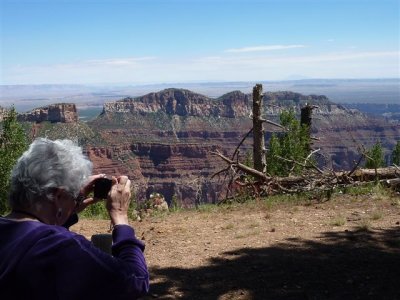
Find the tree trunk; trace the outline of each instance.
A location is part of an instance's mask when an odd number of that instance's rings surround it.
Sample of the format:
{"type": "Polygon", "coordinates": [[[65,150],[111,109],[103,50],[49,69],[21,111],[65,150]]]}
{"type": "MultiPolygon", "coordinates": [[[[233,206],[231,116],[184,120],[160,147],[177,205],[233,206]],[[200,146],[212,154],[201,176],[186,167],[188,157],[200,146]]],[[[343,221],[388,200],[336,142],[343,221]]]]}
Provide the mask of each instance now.
{"type": "Polygon", "coordinates": [[[266,162],[264,150],[265,145],[264,136],[262,114],[262,85],[257,83],[253,89],[253,155],[254,169],[260,172],[265,172],[266,166],[266,162]]]}
{"type": "Polygon", "coordinates": [[[351,176],[354,180],[359,181],[372,181],[376,179],[376,178],[381,179],[392,179],[397,177],[400,176],[400,172],[397,168],[393,167],[383,167],[385,168],[369,169],[357,169],[351,176]]]}
{"type": "Polygon", "coordinates": [[[310,152],[311,150],[311,136],[312,116],[312,110],[315,108],[317,108],[317,106],[306,104],[306,106],[302,107],[301,110],[301,125],[302,125],[306,126],[307,130],[308,138],[308,145],[306,146],[307,148],[307,152],[310,152]]]}

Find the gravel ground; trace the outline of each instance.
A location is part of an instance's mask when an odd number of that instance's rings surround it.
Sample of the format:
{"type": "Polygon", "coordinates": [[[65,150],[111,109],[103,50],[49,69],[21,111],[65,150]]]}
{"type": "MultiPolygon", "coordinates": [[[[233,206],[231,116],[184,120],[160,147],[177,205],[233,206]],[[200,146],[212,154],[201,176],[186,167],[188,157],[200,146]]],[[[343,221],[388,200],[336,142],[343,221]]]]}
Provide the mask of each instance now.
{"type": "MultiPolygon", "coordinates": [[[[400,276],[400,196],[375,195],[339,195],[328,201],[321,203],[311,201],[300,203],[291,203],[271,205],[265,202],[253,202],[239,205],[223,206],[206,206],[199,210],[189,210],[170,213],[162,213],[131,223],[138,237],[146,243],[145,255],[151,272],[151,294],[144,299],[372,299],[400,299],[400,291],[397,287],[400,276]]],[[[92,234],[108,232],[110,221],[83,219],[71,229],[89,238],[92,234]]]]}

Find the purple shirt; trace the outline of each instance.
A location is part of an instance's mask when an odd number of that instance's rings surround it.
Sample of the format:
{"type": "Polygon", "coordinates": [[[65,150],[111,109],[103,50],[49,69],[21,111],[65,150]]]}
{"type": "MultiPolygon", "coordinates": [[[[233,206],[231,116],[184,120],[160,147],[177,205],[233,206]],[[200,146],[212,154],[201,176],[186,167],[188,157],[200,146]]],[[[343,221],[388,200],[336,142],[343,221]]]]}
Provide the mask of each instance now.
{"type": "Polygon", "coordinates": [[[134,230],[129,225],[116,225],[112,233],[113,241],[112,250],[113,256],[107,254],[93,246],[85,237],[69,231],[65,227],[48,225],[35,221],[15,221],[0,217],[0,294],[3,299],[108,299],[134,299],[148,292],[149,286],[149,276],[143,252],[144,246],[142,242],[135,238],[134,230]]]}

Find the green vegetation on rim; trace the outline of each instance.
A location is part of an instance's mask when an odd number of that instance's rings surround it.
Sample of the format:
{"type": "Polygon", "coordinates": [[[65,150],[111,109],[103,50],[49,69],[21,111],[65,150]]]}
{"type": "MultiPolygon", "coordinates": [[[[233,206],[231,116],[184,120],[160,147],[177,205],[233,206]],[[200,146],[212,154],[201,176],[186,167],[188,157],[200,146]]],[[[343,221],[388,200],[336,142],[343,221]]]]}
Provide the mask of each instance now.
{"type": "Polygon", "coordinates": [[[298,174],[302,171],[303,167],[293,162],[303,162],[308,155],[310,139],[307,126],[301,124],[296,118],[294,110],[290,109],[290,110],[281,112],[280,117],[280,124],[287,129],[283,134],[272,134],[269,144],[269,150],[266,157],[267,163],[267,172],[272,175],[287,176],[291,173],[298,174]]]}
{"type": "Polygon", "coordinates": [[[0,214],[4,214],[8,208],[7,200],[10,182],[11,171],[17,160],[28,147],[27,141],[24,129],[17,120],[17,114],[14,108],[11,108],[6,114],[2,124],[2,130],[0,134],[0,205],[0,214]]]}
{"type": "Polygon", "coordinates": [[[400,141],[397,141],[395,148],[393,150],[391,160],[392,158],[392,163],[398,165],[400,165],[400,141]]]}
{"type": "Polygon", "coordinates": [[[367,154],[367,159],[365,165],[366,168],[374,169],[385,166],[384,156],[383,153],[383,149],[381,143],[378,141],[367,151],[366,156],[367,154]]]}

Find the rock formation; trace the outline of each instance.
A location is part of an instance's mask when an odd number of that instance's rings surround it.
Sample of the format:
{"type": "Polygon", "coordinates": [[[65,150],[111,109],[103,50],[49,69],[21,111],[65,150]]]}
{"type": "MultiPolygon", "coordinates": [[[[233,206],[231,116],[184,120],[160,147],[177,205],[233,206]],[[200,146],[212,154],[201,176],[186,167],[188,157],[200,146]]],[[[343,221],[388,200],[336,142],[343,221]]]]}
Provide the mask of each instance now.
{"type": "MultiPolygon", "coordinates": [[[[226,167],[225,163],[210,153],[217,149],[226,155],[231,156],[237,145],[252,126],[251,114],[252,102],[252,95],[234,91],[215,99],[186,90],[176,89],[169,89],[135,98],[126,98],[119,101],[106,103],[100,116],[94,120],[87,123],[85,132],[93,132],[91,136],[77,136],[93,163],[95,173],[105,173],[109,175],[127,174],[131,178],[138,200],[148,199],[152,192],[162,193],[169,204],[174,197],[183,205],[188,206],[203,202],[215,202],[225,196],[226,191],[223,178],[211,178],[212,174],[226,167]]],[[[321,149],[318,161],[336,170],[350,169],[359,157],[358,146],[362,145],[369,147],[379,139],[388,154],[400,136],[400,125],[387,123],[384,119],[373,119],[353,109],[351,110],[329,101],[325,96],[313,95],[303,95],[291,92],[278,92],[264,94],[264,117],[272,121],[279,122],[279,113],[286,109],[293,109],[299,114],[300,108],[307,103],[319,106],[314,111],[311,133],[320,139],[314,142],[313,147],[321,149]]],[[[240,149],[240,160],[245,160],[247,154],[251,152],[252,140],[250,136],[240,149]]],[[[267,146],[271,133],[280,129],[267,124],[265,125],[267,146]]],[[[64,112],[57,120],[69,120],[64,112]]],[[[48,108],[43,120],[54,120],[49,118],[48,108]]],[[[41,108],[33,116],[42,116],[41,108]]],[[[82,134],[84,130],[75,130],[74,134],[82,134]]],[[[31,118],[37,123],[42,117],[31,118]]],[[[54,124],[67,128],[69,124],[54,124]]],[[[76,111],[75,107],[69,111],[76,111]]]]}
{"type": "MultiPolygon", "coordinates": [[[[175,89],[171,88],[155,93],[151,93],[140,97],[134,98],[129,97],[115,102],[109,102],[104,105],[103,114],[114,113],[134,113],[145,114],[163,112],[169,115],[199,117],[224,117],[228,118],[245,117],[249,116],[251,111],[252,99],[251,94],[245,94],[240,91],[235,91],[225,94],[217,99],[213,99],[206,96],[182,89],[175,89]]],[[[276,104],[284,108],[291,105],[298,106],[304,103],[316,103],[320,104],[333,105],[325,96],[310,95],[306,96],[298,93],[288,92],[280,92],[272,93],[270,92],[265,94],[264,99],[265,103],[272,104],[276,104]]],[[[275,107],[267,105],[265,108],[266,113],[275,114],[280,110],[275,107]]]]}
{"type": "Polygon", "coordinates": [[[57,104],[54,104],[44,107],[33,109],[32,111],[18,115],[18,121],[33,122],[40,123],[46,121],[53,123],[72,123],[78,121],[78,117],[77,110],[75,104],[71,103],[61,103],[57,104]]]}
{"type": "MultiPolygon", "coordinates": [[[[214,202],[225,195],[218,179],[210,179],[211,175],[225,167],[224,163],[210,153],[217,148],[229,156],[252,125],[251,114],[252,96],[238,91],[231,92],[215,99],[186,90],[168,89],[156,93],[152,93],[136,98],[126,98],[119,101],[106,103],[100,116],[89,124],[93,128],[97,128],[104,140],[101,148],[91,147],[90,154],[95,163],[95,169],[101,172],[115,172],[128,173],[142,189],[137,193],[143,198],[148,198],[151,192],[161,192],[168,202],[175,196],[184,204],[192,205],[196,202],[214,202]]],[[[279,92],[264,94],[264,112],[267,119],[277,122],[279,114],[282,110],[291,108],[300,114],[300,108],[307,103],[318,106],[313,115],[312,134],[321,140],[314,142],[313,148],[321,148],[320,161],[335,169],[350,169],[359,156],[357,147],[362,144],[368,147],[378,138],[388,150],[394,145],[396,137],[400,136],[400,128],[381,119],[373,119],[355,110],[350,110],[340,105],[331,102],[325,96],[313,95],[303,95],[291,92],[279,92]]],[[[251,150],[251,137],[241,148],[242,160],[251,150]]],[[[266,141],[277,128],[266,125],[266,141]]]]}
{"type": "Polygon", "coordinates": [[[188,90],[178,89],[167,89],[160,92],[148,94],[144,96],[136,98],[126,98],[120,101],[105,103],[103,113],[127,113],[127,112],[143,114],[150,113],[156,113],[161,111],[169,115],[203,117],[229,117],[242,116],[246,115],[249,101],[248,95],[238,92],[234,92],[223,96],[223,99],[212,99],[206,96],[194,93],[188,90]],[[235,93],[239,93],[241,96],[235,96],[235,93]],[[243,107],[247,107],[245,111],[242,110],[243,107]]]}

